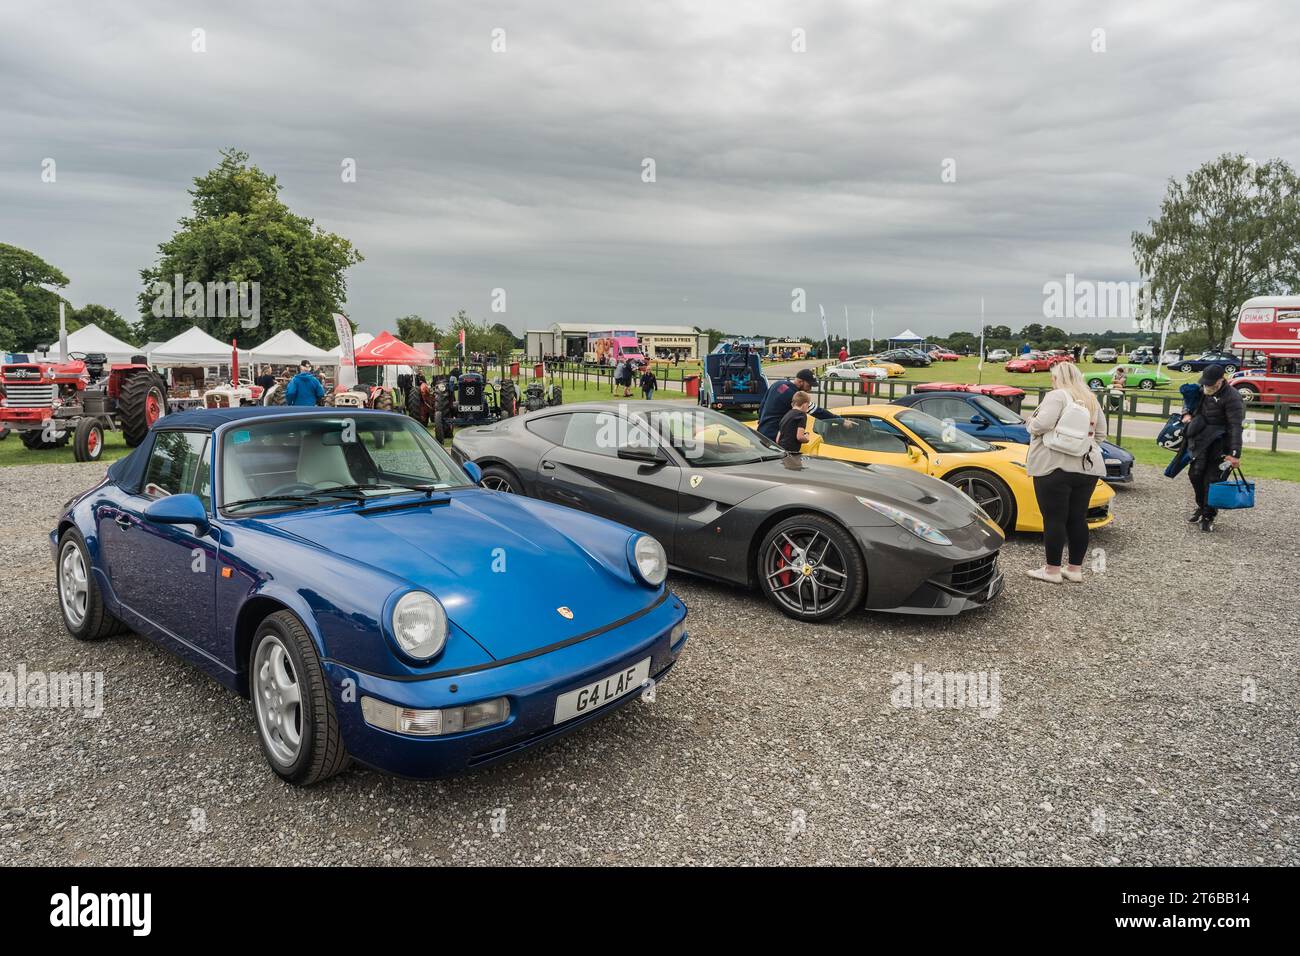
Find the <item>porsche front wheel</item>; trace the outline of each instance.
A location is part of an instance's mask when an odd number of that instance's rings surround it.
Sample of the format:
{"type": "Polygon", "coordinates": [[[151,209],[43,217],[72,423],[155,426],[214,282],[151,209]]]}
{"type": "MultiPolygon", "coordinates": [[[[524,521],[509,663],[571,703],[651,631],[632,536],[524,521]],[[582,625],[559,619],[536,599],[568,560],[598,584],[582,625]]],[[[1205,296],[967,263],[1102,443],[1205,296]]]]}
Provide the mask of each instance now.
{"type": "Polygon", "coordinates": [[[57,572],[57,582],[60,607],[66,629],[77,640],[97,640],[124,631],[126,627],[105,608],[99,588],[91,571],[91,563],[86,545],[80,534],[74,530],[67,530],[60,539],[57,572]]]}
{"type": "Polygon", "coordinates": [[[763,593],[786,615],[804,621],[817,622],[835,619],[860,606],[865,596],[866,566],[858,547],[849,534],[838,524],[820,515],[795,515],[780,522],[769,531],[760,544],[757,561],[757,574],[763,593]]]}
{"type": "Polygon", "coordinates": [[[342,771],[349,763],[319,657],[309,634],[297,617],[286,610],[268,616],[259,626],[250,651],[249,689],[254,705],[259,742],[274,772],[289,783],[305,786],[320,782],[342,771]]]}

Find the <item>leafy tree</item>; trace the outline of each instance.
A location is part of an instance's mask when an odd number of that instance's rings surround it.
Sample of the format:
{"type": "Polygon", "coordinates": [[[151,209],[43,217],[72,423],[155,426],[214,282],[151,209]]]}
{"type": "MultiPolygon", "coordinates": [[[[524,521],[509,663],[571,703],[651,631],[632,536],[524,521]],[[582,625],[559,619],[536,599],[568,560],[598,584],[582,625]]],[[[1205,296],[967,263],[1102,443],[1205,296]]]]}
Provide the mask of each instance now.
{"type": "MultiPolygon", "coordinates": [[[[275,177],[248,163],[248,153],[228,148],[216,168],[194,180],[192,215],[180,220],[178,232],[160,245],[158,263],[140,273],[145,286],[139,297],[140,312],[139,335],[145,339],[169,339],[191,322],[224,341],[236,336],[264,338],[284,329],[292,329],[317,346],[328,347],[336,342],[332,316],[346,299],[345,270],[363,258],[346,239],[316,227],[313,220],[292,213],[279,197],[281,187],[275,177]],[[155,316],[154,305],[165,306],[161,290],[169,290],[177,275],[186,283],[257,283],[258,324],[255,330],[239,315],[214,316],[204,307],[202,316],[155,316]]],[[[251,288],[243,304],[251,312],[251,288]]]]}
{"type": "Polygon", "coordinates": [[[398,338],[410,344],[418,342],[437,342],[440,348],[446,347],[443,334],[434,324],[424,319],[418,315],[412,314],[396,319],[396,334],[398,338]]]}
{"type": "Polygon", "coordinates": [[[71,311],[66,316],[69,332],[87,325],[93,324],[112,335],[130,344],[137,344],[134,330],[117,311],[105,306],[92,303],[71,311]]]}
{"type": "Polygon", "coordinates": [[[0,289],[13,292],[21,305],[21,310],[16,309],[11,300],[0,313],[0,339],[7,340],[18,350],[29,350],[38,344],[49,344],[58,338],[58,307],[62,297],[47,286],[59,289],[66,287],[69,281],[65,274],[32,252],[12,245],[0,244],[0,289]]]}
{"type": "Polygon", "coordinates": [[[1292,168],[1280,158],[1257,164],[1242,155],[1224,154],[1189,174],[1184,181],[1170,180],[1157,218],[1148,221],[1148,232],[1134,232],[1131,238],[1136,263],[1142,275],[1149,276],[1156,307],[1152,313],[1164,316],[1179,284],[1182,288],[1173,318],[1175,328],[1199,330],[1209,344],[1222,345],[1231,333],[1240,304],[1252,296],[1283,293],[1296,288],[1300,277],[1300,182],[1292,168]]]}
{"type": "Polygon", "coordinates": [[[0,351],[13,351],[28,347],[31,336],[31,324],[22,300],[12,289],[0,288],[0,351]]]}

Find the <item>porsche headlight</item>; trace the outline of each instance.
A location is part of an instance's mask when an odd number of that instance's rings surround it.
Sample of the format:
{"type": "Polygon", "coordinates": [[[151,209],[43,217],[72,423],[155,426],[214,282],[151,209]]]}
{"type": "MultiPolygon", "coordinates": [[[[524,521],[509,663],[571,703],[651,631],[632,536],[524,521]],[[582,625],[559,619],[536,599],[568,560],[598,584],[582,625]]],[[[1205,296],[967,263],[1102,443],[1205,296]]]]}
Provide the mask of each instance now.
{"type": "Polygon", "coordinates": [[[393,608],[391,623],[393,634],[403,652],[416,660],[429,660],[441,651],[446,641],[448,625],[446,613],[441,604],[426,592],[412,591],[401,598],[393,608]]]}
{"type": "Polygon", "coordinates": [[[636,576],[644,583],[656,588],[665,581],[668,569],[666,554],[660,543],[654,537],[647,535],[638,535],[633,538],[629,550],[629,562],[636,576]]]}
{"type": "Polygon", "coordinates": [[[951,545],[951,540],[938,529],[905,511],[868,498],[855,496],[860,503],[886,517],[923,540],[940,545],[951,545]]]}

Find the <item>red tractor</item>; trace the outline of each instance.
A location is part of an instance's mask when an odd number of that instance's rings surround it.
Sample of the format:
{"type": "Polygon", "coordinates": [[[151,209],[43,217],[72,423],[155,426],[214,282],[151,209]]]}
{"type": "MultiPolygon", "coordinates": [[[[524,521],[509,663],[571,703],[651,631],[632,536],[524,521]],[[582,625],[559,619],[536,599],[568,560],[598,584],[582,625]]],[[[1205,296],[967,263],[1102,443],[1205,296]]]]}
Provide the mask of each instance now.
{"type": "Polygon", "coordinates": [[[29,362],[0,365],[0,430],[16,431],[25,447],[33,450],[61,447],[72,437],[76,461],[95,461],[102,456],[105,430],[121,429],[129,447],[140,445],[153,423],[168,412],[166,383],[138,355],[132,363],[107,366],[105,355],[70,353],[68,362],[54,363],[29,362]]]}

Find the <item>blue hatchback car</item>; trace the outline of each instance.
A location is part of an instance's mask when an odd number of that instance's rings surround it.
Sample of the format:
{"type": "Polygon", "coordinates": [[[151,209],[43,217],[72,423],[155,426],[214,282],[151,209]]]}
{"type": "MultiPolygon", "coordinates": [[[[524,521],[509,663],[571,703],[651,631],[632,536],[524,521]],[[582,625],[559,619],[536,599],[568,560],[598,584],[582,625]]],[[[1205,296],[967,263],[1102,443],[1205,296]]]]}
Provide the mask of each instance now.
{"type": "Polygon", "coordinates": [[[105,481],[69,502],[50,536],[63,620],[72,636],[89,641],[129,629],[151,638],[253,701],[259,740],[272,770],[291,783],[309,785],[343,770],[351,759],[388,772],[418,778],[444,775],[489,763],[569,731],[628,702],[666,675],[685,645],[685,607],[666,589],[667,557],[656,539],[605,519],[478,486],[475,465],[458,466],[415,420],[391,413],[336,409],[237,408],[179,413],[161,419],[137,449],[111,466],[105,481]]]}
{"type": "MultiPolygon", "coordinates": [[[[990,442],[1005,442],[1029,444],[1030,436],[1023,417],[1009,407],[986,395],[959,391],[930,391],[913,393],[891,399],[892,403],[916,408],[940,420],[952,421],[958,430],[990,442]]],[[[1098,442],[1106,467],[1106,482],[1110,484],[1125,484],[1134,481],[1133,471],[1134,455],[1119,446],[1106,441],[1098,442]]]]}

